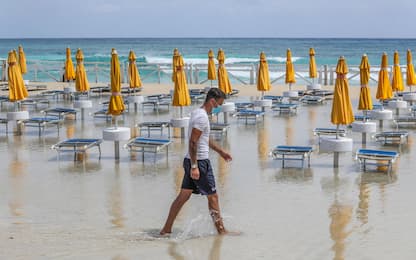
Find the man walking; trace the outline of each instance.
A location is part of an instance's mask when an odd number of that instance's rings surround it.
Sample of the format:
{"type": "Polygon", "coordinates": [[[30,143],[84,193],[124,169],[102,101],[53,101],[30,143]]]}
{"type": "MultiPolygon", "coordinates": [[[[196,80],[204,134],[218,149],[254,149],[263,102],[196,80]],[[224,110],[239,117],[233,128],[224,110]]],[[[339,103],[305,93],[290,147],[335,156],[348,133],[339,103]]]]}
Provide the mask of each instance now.
{"type": "Polygon", "coordinates": [[[218,196],[216,192],[215,180],[209,158],[209,148],[214,149],[225,161],[232,161],[231,155],[218,146],[209,138],[210,130],[210,124],[208,115],[215,109],[219,109],[226,97],[223,91],[217,88],[211,88],[208,92],[203,105],[191,113],[189,124],[189,145],[188,152],[184,159],[183,165],[185,173],[183,179],[181,190],[177,197],[172,204],[165,224],[160,233],[161,235],[170,234],[174,221],[180,210],[190,197],[192,193],[199,194],[207,196],[210,214],[214,222],[216,228],[219,234],[224,234],[226,233],[220,213],[219,202],[218,196]]]}

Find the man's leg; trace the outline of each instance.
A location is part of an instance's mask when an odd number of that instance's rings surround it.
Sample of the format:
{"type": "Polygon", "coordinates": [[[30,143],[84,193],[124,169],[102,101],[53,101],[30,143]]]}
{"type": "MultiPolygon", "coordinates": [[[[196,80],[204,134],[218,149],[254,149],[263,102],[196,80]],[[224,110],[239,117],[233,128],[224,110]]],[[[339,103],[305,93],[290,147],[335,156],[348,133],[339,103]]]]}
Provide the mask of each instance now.
{"type": "Polygon", "coordinates": [[[214,222],[216,228],[219,234],[225,234],[226,232],[220,212],[218,195],[216,193],[207,196],[208,200],[208,205],[211,216],[214,222]]]}
{"type": "Polygon", "coordinates": [[[192,194],[192,190],[190,189],[181,189],[181,190],[177,197],[171,205],[168,217],[164,226],[160,232],[161,235],[167,234],[172,232],[172,228],[174,221],[176,218],[179,212],[182,207],[190,197],[192,194]]]}

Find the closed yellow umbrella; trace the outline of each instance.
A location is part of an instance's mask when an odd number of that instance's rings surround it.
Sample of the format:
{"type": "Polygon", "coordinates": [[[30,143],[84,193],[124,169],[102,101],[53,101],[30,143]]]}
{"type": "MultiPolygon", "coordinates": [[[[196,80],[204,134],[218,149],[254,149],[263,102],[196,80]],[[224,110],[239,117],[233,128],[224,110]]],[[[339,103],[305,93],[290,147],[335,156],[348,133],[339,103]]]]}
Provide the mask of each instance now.
{"type": "Polygon", "coordinates": [[[65,81],[70,81],[75,79],[76,78],[76,74],[74,68],[71,56],[71,51],[69,47],[67,47],[66,50],[65,70],[65,75],[64,73],[65,81]]]}
{"type": "Polygon", "coordinates": [[[388,65],[388,57],[386,53],[383,53],[382,57],[381,66],[379,73],[378,82],[378,86],[376,96],[376,98],[382,101],[383,100],[389,99],[393,97],[392,89],[389,78],[388,65]]]}
{"type": "Polygon", "coordinates": [[[260,59],[258,72],[257,83],[257,89],[258,91],[262,91],[262,96],[264,95],[264,91],[268,91],[271,89],[271,85],[270,81],[268,64],[266,58],[266,56],[264,52],[261,52],[260,55],[260,59]]]}
{"type": "Polygon", "coordinates": [[[211,85],[212,87],[212,80],[216,80],[217,79],[216,70],[214,59],[214,53],[212,49],[210,49],[208,53],[208,80],[210,80],[211,81],[211,85]]]}
{"type": "Polygon", "coordinates": [[[183,59],[181,55],[179,55],[176,62],[175,75],[174,82],[175,82],[174,86],[174,90],[172,104],[173,106],[177,106],[181,107],[181,117],[183,116],[182,113],[182,107],[184,106],[188,106],[192,103],[191,102],[189,91],[187,85],[186,79],[186,75],[184,69],[184,63],[183,59]]]}
{"type": "Polygon", "coordinates": [[[331,115],[331,122],[337,126],[342,125],[348,125],[354,121],[354,117],[350,98],[349,93],[349,85],[347,77],[348,67],[345,60],[343,56],[341,56],[338,61],[336,69],[337,78],[336,79],[331,115]]]}
{"type": "Polygon", "coordinates": [[[394,54],[393,76],[392,79],[392,90],[397,92],[400,91],[400,92],[404,90],[404,86],[402,76],[399,59],[399,55],[398,51],[395,51],[394,54]]]}
{"type": "Polygon", "coordinates": [[[285,83],[288,84],[289,84],[289,90],[291,90],[291,84],[296,83],[295,74],[294,66],[292,62],[292,57],[291,50],[289,49],[287,49],[286,70],[285,79],[285,83]]]}
{"type": "Polygon", "coordinates": [[[172,65],[172,82],[175,82],[175,78],[176,66],[177,60],[180,54],[179,55],[179,51],[176,47],[173,52],[172,65]]]}
{"type": "Polygon", "coordinates": [[[76,55],[76,62],[77,60],[75,83],[76,90],[79,92],[84,92],[89,90],[90,89],[88,80],[83,61],[84,60],[84,56],[82,50],[78,48],[76,55]]]}
{"type": "Polygon", "coordinates": [[[411,89],[413,85],[416,85],[416,78],[415,74],[414,69],[412,58],[412,54],[410,50],[409,48],[407,51],[407,70],[406,85],[409,86],[411,92],[413,90],[411,89]]]}
{"type": "Polygon", "coordinates": [[[140,77],[136,63],[136,56],[133,50],[131,50],[129,54],[129,68],[128,66],[129,76],[130,79],[129,84],[130,88],[138,88],[142,86],[141,78],[140,77]]]}
{"type": "Polygon", "coordinates": [[[313,79],[314,80],[317,76],[317,71],[315,57],[315,52],[314,48],[310,48],[309,51],[309,57],[310,55],[309,64],[309,77],[313,79]]]}
{"type": "Polygon", "coordinates": [[[25,54],[22,46],[20,44],[18,47],[19,65],[21,72],[21,74],[26,74],[27,72],[27,68],[25,54]]]}
{"type": "Polygon", "coordinates": [[[22,100],[28,96],[28,93],[24,84],[21,72],[17,62],[16,52],[11,50],[8,54],[8,74],[9,96],[9,100],[13,102],[19,101],[22,100]]]}
{"type": "Polygon", "coordinates": [[[230,82],[228,75],[228,73],[225,67],[225,55],[223,50],[219,48],[217,56],[218,64],[218,87],[226,94],[228,94],[232,92],[232,90],[230,82]]]}
{"type": "Polygon", "coordinates": [[[110,114],[114,116],[117,116],[121,114],[125,109],[124,103],[121,94],[121,81],[120,66],[117,52],[113,47],[111,54],[111,66],[110,70],[111,86],[111,93],[110,102],[108,108],[108,114],[110,114]]]}
{"type": "Polygon", "coordinates": [[[358,109],[361,110],[371,110],[373,109],[373,105],[372,103],[370,90],[368,86],[368,84],[370,76],[370,66],[369,64],[367,55],[363,54],[360,66],[360,81],[361,85],[359,101],[358,109]]]}

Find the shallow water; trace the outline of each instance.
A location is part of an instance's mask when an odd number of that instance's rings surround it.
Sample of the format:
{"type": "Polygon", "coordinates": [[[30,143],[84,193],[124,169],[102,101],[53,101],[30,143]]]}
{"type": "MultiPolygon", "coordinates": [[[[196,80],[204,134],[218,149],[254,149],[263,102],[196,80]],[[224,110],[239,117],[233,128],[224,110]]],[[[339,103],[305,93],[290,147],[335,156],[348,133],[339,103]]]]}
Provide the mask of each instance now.
{"type": "MultiPolygon", "coordinates": [[[[410,137],[408,145],[382,147],[369,137],[367,147],[399,150],[401,154],[391,175],[377,172],[362,173],[354,157],[354,152],[341,154],[339,168],[333,168],[333,155],[319,153],[317,138],[311,132],[316,127],[330,127],[330,101],[323,105],[301,106],[296,116],[286,117],[267,111],[264,121],[249,126],[231,117],[228,136],[216,140],[230,151],[234,159],[228,164],[215,154],[211,153],[225,224],[228,229],[241,232],[240,236],[217,236],[208,214],[206,198],[194,195],[186,204],[175,222],[173,235],[169,238],[159,238],[155,235],[164,223],[169,207],[180,187],[182,176],[182,160],[186,150],[186,142],[179,137],[179,131],[175,131],[167,159],[164,153],[158,155],[154,164],[152,155],[146,155],[142,164],[140,154],[134,155],[121,147],[119,163],[114,158],[114,147],[111,142],[103,141],[101,161],[93,148],[84,161],[74,163],[72,154],[63,154],[58,162],[56,151],[49,149],[52,144],[70,137],[92,137],[101,138],[103,129],[112,125],[102,120],[94,120],[88,115],[85,120],[67,120],[58,137],[55,128],[47,128],[45,135],[39,138],[37,128],[26,128],[22,136],[6,135],[4,128],[0,128],[0,156],[3,162],[0,166],[0,246],[0,259],[260,259],[414,259],[416,255],[411,230],[415,229],[416,210],[413,206],[415,176],[412,167],[414,155],[413,129],[409,129],[410,137]],[[313,145],[315,150],[312,155],[310,168],[299,168],[299,162],[289,162],[290,168],[281,169],[281,163],[270,158],[269,151],[277,144],[302,145],[313,145]]],[[[155,113],[151,110],[134,112],[132,107],[125,120],[118,124],[133,128],[138,121],[169,120],[176,111],[155,113]]],[[[354,139],[354,151],[362,146],[360,134],[348,132],[348,136],[354,139]]],[[[232,100],[236,102],[249,100],[242,97],[232,100]]],[[[384,130],[392,128],[391,123],[385,123],[384,130]]],[[[186,114],[197,106],[185,108],[186,114]]],[[[3,107],[2,116],[11,108],[3,107]]],[[[92,98],[97,106],[100,99],[92,98]]],[[[31,115],[37,115],[38,111],[31,110],[31,115]]]]}

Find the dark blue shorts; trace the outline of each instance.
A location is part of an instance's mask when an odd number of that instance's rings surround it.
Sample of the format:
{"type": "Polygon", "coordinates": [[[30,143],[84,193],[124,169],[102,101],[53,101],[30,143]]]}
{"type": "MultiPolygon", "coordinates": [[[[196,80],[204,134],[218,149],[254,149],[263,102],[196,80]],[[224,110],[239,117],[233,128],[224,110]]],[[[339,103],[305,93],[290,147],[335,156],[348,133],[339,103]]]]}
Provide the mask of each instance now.
{"type": "Polygon", "coordinates": [[[185,173],[182,184],[181,189],[192,189],[194,194],[208,195],[215,194],[216,192],[215,180],[212,169],[211,164],[209,159],[201,160],[197,161],[200,174],[200,178],[197,180],[191,179],[191,160],[185,157],[183,164],[184,169],[185,173]]]}

